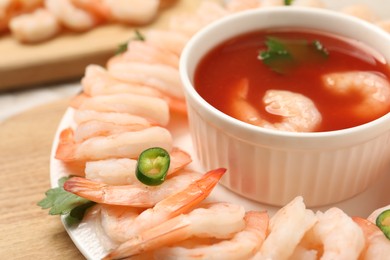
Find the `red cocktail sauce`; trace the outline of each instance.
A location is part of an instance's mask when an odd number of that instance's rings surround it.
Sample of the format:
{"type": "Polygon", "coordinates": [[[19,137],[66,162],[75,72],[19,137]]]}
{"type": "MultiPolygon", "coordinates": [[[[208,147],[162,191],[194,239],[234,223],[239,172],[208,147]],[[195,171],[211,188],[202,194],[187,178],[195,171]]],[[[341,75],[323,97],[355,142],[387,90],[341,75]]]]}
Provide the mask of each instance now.
{"type": "Polygon", "coordinates": [[[196,90],[206,101],[219,110],[229,115],[233,114],[229,105],[234,97],[234,87],[244,78],[248,79],[249,85],[248,101],[258,109],[263,118],[271,122],[276,122],[281,119],[277,116],[268,114],[262,104],[262,98],[266,90],[271,89],[287,90],[305,95],[313,101],[322,116],[322,123],[316,131],[329,131],[349,128],[363,124],[378,118],[390,111],[390,102],[386,112],[382,114],[373,114],[369,116],[361,116],[353,112],[353,107],[362,100],[362,94],[357,91],[341,97],[330,92],[323,87],[321,79],[322,75],[329,73],[352,71],[368,71],[378,73],[389,81],[390,77],[390,70],[388,64],[384,63],[368,48],[364,48],[354,41],[319,32],[291,28],[287,30],[267,30],[253,32],[238,36],[223,43],[211,50],[201,61],[196,69],[194,82],[196,90]],[[313,41],[320,41],[329,53],[328,57],[323,61],[295,67],[286,74],[277,73],[258,59],[259,51],[267,49],[265,42],[267,36],[279,37],[285,39],[291,39],[313,41]]]}

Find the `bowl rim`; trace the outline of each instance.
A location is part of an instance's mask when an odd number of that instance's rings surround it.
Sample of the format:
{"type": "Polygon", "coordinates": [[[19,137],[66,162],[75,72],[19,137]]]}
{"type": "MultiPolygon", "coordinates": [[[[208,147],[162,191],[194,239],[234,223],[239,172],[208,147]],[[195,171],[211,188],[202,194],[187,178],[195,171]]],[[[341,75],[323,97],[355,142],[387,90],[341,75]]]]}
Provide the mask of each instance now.
{"type": "MultiPolygon", "coordinates": [[[[362,29],[369,30],[381,37],[386,39],[390,44],[390,34],[375,25],[361,19],[335,11],[326,9],[306,7],[294,7],[285,6],[281,7],[265,7],[257,9],[244,11],[224,17],[206,26],[199,31],[189,40],[184,48],[180,57],[179,68],[180,77],[185,91],[187,106],[189,102],[195,102],[198,111],[209,113],[212,117],[218,121],[245,132],[256,135],[305,139],[311,140],[314,139],[334,137],[343,138],[347,135],[352,138],[359,138],[361,132],[369,132],[372,137],[376,136],[390,129],[390,112],[376,119],[361,125],[338,130],[318,132],[292,132],[269,129],[253,125],[243,122],[224,113],[215,108],[200,96],[194,87],[189,74],[189,64],[192,49],[209,35],[221,28],[225,28],[229,23],[252,19],[257,16],[278,14],[291,15],[320,15],[325,19],[337,19],[346,23],[354,24],[361,27],[362,29]]],[[[217,42],[219,44],[235,36],[252,31],[248,30],[239,34],[235,34],[217,42]]],[[[206,54],[217,45],[212,45],[204,52],[206,54]]],[[[388,65],[390,61],[390,51],[389,56],[386,60],[388,65]]]]}

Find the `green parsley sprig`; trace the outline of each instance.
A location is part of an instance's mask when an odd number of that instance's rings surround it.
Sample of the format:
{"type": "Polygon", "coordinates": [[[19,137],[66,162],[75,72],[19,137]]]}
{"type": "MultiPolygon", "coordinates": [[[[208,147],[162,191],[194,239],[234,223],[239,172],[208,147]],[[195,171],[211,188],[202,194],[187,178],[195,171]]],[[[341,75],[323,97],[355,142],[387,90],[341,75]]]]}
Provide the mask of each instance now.
{"type": "Polygon", "coordinates": [[[58,182],[58,187],[50,189],[44,194],[47,196],[36,204],[43,209],[49,209],[50,207],[49,214],[52,215],[65,215],[65,221],[67,225],[71,226],[77,224],[82,220],[87,209],[94,205],[96,203],[78,196],[72,193],[68,192],[63,189],[63,184],[71,177],[61,177],[58,182]]]}
{"type": "Polygon", "coordinates": [[[137,30],[135,30],[135,34],[134,37],[133,37],[126,42],[122,43],[123,44],[118,45],[118,48],[115,54],[117,55],[123,53],[127,51],[128,45],[129,42],[135,40],[141,41],[145,41],[145,38],[143,34],[141,34],[141,32],[137,30]]]}

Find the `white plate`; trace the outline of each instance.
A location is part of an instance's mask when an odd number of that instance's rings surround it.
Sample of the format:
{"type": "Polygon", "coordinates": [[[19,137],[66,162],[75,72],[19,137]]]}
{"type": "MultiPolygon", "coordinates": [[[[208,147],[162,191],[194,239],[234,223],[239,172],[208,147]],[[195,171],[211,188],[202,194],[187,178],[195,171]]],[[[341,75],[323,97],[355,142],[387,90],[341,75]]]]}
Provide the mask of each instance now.
{"type": "MultiPolygon", "coordinates": [[[[390,182],[390,164],[389,166],[389,174],[385,175],[363,193],[348,200],[325,207],[312,209],[322,211],[334,206],[340,208],[351,216],[359,216],[366,217],[375,209],[390,204],[390,196],[387,195],[388,185],[390,182]]],[[[107,253],[98,238],[94,225],[90,224],[83,224],[76,228],[69,228],[64,224],[66,230],[75,244],[84,256],[88,259],[100,259],[107,253]]],[[[193,149],[186,119],[182,117],[173,117],[168,127],[174,138],[174,144],[192,155],[193,161],[190,166],[198,171],[202,171],[193,149]]],[[[57,130],[53,143],[50,164],[50,172],[51,186],[56,188],[58,179],[63,176],[67,176],[69,172],[62,163],[54,158],[56,147],[57,149],[59,134],[63,129],[74,125],[72,117],[73,113],[73,109],[69,108],[64,115],[57,130]]],[[[248,210],[254,209],[261,210],[268,210],[271,216],[278,208],[257,203],[239,196],[219,185],[214,190],[210,196],[214,199],[221,201],[226,201],[242,205],[248,210]]],[[[362,3],[371,7],[381,18],[390,17],[390,2],[385,0],[323,0],[328,8],[338,10],[343,7],[350,4],[362,3]]]]}

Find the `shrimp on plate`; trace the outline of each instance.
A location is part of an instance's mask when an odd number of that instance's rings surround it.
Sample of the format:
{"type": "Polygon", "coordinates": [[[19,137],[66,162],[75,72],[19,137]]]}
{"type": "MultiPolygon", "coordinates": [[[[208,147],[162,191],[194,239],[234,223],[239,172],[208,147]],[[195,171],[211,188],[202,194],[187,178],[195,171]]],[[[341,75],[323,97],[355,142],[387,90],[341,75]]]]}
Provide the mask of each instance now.
{"type": "MultiPolygon", "coordinates": [[[[87,179],[104,183],[111,185],[119,185],[132,184],[138,182],[136,178],[136,170],[137,160],[133,159],[125,158],[118,159],[109,159],[96,161],[92,161],[86,162],[85,169],[85,176],[87,179]]],[[[192,161],[191,156],[187,153],[183,151],[178,148],[173,148],[170,153],[170,165],[167,174],[170,175],[182,169],[192,161]]]]}
{"type": "Polygon", "coordinates": [[[176,98],[182,99],[184,98],[184,94],[181,83],[179,73],[177,69],[167,65],[159,63],[153,64],[148,63],[131,61],[131,62],[117,60],[114,62],[110,62],[107,67],[107,69],[111,76],[116,79],[121,81],[130,83],[143,85],[155,88],[160,91],[176,98]]]}
{"type": "Polygon", "coordinates": [[[208,24],[223,17],[228,15],[229,11],[224,8],[219,4],[214,2],[208,1],[203,1],[194,13],[182,13],[174,16],[170,19],[169,28],[174,31],[181,33],[190,37],[202,28],[208,24]]]}
{"type": "MultiPolygon", "coordinates": [[[[164,247],[155,251],[153,254],[156,259],[174,258],[179,259],[198,259],[201,257],[207,259],[228,259],[237,260],[241,259],[245,260],[252,256],[261,246],[265,239],[267,234],[268,220],[268,215],[264,212],[249,211],[244,215],[245,226],[242,230],[235,233],[231,239],[220,240],[214,243],[200,243],[193,238],[183,242],[181,245],[176,246],[164,247]]],[[[214,236],[216,234],[209,234],[214,236]]]]}
{"type": "Polygon", "coordinates": [[[386,112],[389,107],[390,101],[390,82],[382,76],[371,72],[359,71],[349,71],[351,72],[332,73],[324,75],[322,79],[324,86],[333,93],[339,95],[347,95],[357,93],[361,95],[362,99],[358,105],[353,108],[356,114],[363,117],[372,117],[372,115],[380,115],[386,112]]]}
{"type": "Polygon", "coordinates": [[[56,35],[61,31],[61,27],[56,17],[50,12],[43,8],[39,8],[33,12],[19,15],[11,19],[9,23],[9,28],[12,34],[15,38],[21,42],[32,43],[38,42],[52,38],[56,35]]]}
{"type": "Polygon", "coordinates": [[[261,3],[260,0],[231,0],[226,3],[225,7],[228,11],[233,13],[242,11],[247,10],[253,9],[261,7],[261,3]]]}
{"type": "Polygon", "coordinates": [[[203,205],[186,214],[172,218],[161,224],[145,231],[123,243],[109,254],[106,259],[114,259],[128,257],[155,250],[153,253],[155,259],[164,259],[168,258],[183,259],[197,259],[205,257],[209,259],[247,259],[261,244],[265,237],[268,224],[268,215],[264,213],[250,212],[246,214],[244,208],[238,205],[227,203],[218,202],[203,205]],[[196,246],[196,240],[186,240],[193,237],[204,238],[214,238],[222,241],[221,242],[209,245],[204,245],[196,246]],[[178,246],[171,246],[185,240],[186,245],[192,242],[192,247],[187,248],[182,244],[178,246]]]}
{"type": "Polygon", "coordinates": [[[115,60],[142,62],[154,64],[162,64],[170,66],[174,68],[178,69],[179,65],[179,56],[176,54],[166,49],[162,48],[157,45],[151,43],[146,40],[146,41],[133,40],[128,43],[127,51],[113,57],[108,61],[108,65],[111,62],[115,62],[115,60]]]}
{"type": "Polygon", "coordinates": [[[152,126],[152,123],[146,124],[131,124],[121,125],[113,123],[105,122],[98,120],[92,120],[78,124],[74,132],[74,140],[77,144],[93,137],[108,136],[122,133],[126,132],[139,131],[143,130],[152,126]]]}
{"type": "Polygon", "coordinates": [[[384,260],[389,258],[390,254],[390,245],[389,241],[381,230],[375,224],[368,220],[363,218],[356,217],[351,218],[357,223],[362,230],[365,238],[366,244],[365,248],[362,253],[360,257],[361,259],[372,260],[384,260]]]}
{"type": "Polygon", "coordinates": [[[316,215],[318,219],[316,223],[304,236],[300,244],[300,249],[307,252],[316,251],[319,258],[324,260],[331,259],[358,259],[365,246],[365,241],[363,232],[359,226],[348,215],[338,208],[331,208],[324,212],[317,212],[316,215]]]}
{"type": "Polygon", "coordinates": [[[186,187],[200,178],[202,174],[195,172],[185,171],[173,176],[169,176],[161,185],[155,186],[148,186],[138,181],[132,184],[124,185],[109,185],[105,183],[94,181],[81,177],[75,177],[71,178],[66,182],[64,184],[64,189],[79,196],[98,203],[113,205],[119,205],[137,207],[143,207],[145,208],[154,206],[158,202],[167,197],[175,193],[182,188],[186,187]]]}
{"type": "Polygon", "coordinates": [[[172,148],[172,137],[170,132],[164,128],[155,126],[138,131],[125,132],[108,136],[100,136],[90,138],[80,143],[76,143],[74,140],[74,131],[70,128],[66,128],[60,133],[58,146],[56,151],[55,158],[64,162],[69,162],[95,160],[99,160],[111,158],[137,158],[142,151],[152,147],[160,147],[170,152],[172,148]]]}
{"type": "Polygon", "coordinates": [[[307,231],[314,226],[317,221],[315,214],[311,210],[307,210],[302,197],[297,197],[282,208],[270,219],[269,234],[267,238],[258,252],[252,259],[254,260],[259,259],[277,259],[281,260],[286,259],[290,259],[295,249],[307,231]]]}
{"type": "Polygon", "coordinates": [[[140,125],[151,126],[151,122],[145,118],[140,116],[132,115],[127,113],[111,112],[102,112],[91,110],[80,110],[76,109],[74,112],[73,118],[76,124],[81,124],[89,121],[93,121],[98,120],[104,122],[111,123],[119,125],[140,125]]]}
{"type": "Polygon", "coordinates": [[[275,90],[267,90],[263,98],[263,102],[265,106],[265,110],[270,114],[281,117],[281,122],[272,123],[264,119],[255,107],[247,100],[249,88],[248,79],[243,79],[237,86],[237,94],[232,103],[233,108],[232,116],[247,123],[271,129],[275,129],[294,132],[306,132],[315,131],[321,122],[322,121],[322,117],[315,105],[310,99],[300,94],[289,91],[275,90]]]}
{"type": "Polygon", "coordinates": [[[119,80],[112,77],[105,68],[97,65],[89,65],[86,69],[85,74],[81,81],[83,87],[84,93],[90,96],[97,96],[119,94],[125,93],[141,95],[160,98],[167,102],[169,107],[171,110],[182,114],[186,114],[186,107],[185,103],[184,98],[176,98],[161,91],[153,87],[148,86],[137,83],[125,82],[119,80]]]}
{"type": "Polygon", "coordinates": [[[150,29],[144,33],[146,41],[154,45],[159,46],[159,47],[172,52],[177,55],[180,55],[184,47],[190,38],[190,36],[188,36],[182,33],[176,31],[170,30],[169,30],[150,29]]]}
{"type": "Polygon", "coordinates": [[[122,206],[118,206],[103,204],[98,204],[101,209],[102,226],[107,235],[113,234],[120,229],[122,234],[112,240],[121,243],[147,230],[159,225],[172,218],[189,212],[207,198],[225,172],[225,169],[220,168],[208,172],[200,176],[200,178],[183,188],[179,191],[177,190],[169,196],[167,196],[158,202],[151,208],[146,209],[122,206]],[[135,217],[121,217],[129,214],[135,217]]]}
{"type": "Polygon", "coordinates": [[[128,113],[132,115],[140,116],[145,118],[156,124],[164,126],[168,124],[169,120],[169,108],[167,102],[160,98],[128,93],[123,93],[121,94],[103,95],[90,97],[83,94],[76,96],[71,102],[71,107],[81,110],[94,110],[100,112],[109,112],[128,113]]]}

